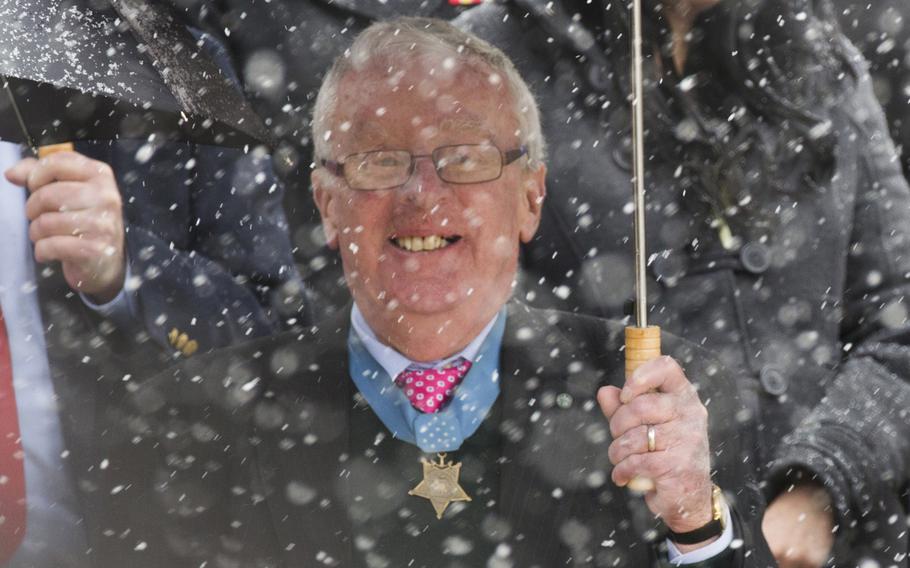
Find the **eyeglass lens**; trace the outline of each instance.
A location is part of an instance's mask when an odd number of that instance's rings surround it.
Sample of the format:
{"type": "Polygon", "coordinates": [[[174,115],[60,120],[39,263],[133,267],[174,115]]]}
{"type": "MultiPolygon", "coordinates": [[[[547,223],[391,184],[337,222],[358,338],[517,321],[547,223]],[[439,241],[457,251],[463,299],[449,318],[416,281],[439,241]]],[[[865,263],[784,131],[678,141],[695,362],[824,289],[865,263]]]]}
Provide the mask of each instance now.
{"type": "MultiPolygon", "coordinates": [[[[458,184],[479,183],[496,179],[501,175],[503,158],[499,149],[495,146],[487,144],[477,145],[457,145],[440,147],[434,150],[431,157],[438,175],[445,182],[458,184]]],[[[344,176],[349,186],[354,189],[382,189],[400,186],[407,182],[413,172],[415,165],[415,157],[407,151],[395,150],[384,150],[353,154],[347,157],[344,162],[344,176]]]]}

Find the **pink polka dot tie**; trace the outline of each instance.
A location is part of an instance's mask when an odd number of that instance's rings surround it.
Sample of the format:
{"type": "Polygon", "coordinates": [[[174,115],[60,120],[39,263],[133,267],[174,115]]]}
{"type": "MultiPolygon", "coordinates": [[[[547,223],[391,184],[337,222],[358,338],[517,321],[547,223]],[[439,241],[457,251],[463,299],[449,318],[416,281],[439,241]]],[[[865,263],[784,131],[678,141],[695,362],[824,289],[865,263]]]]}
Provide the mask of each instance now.
{"type": "Polygon", "coordinates": [[[459,358],[441,369],[408,369],[399,374],[395,382],[404,392],[408,399],[415,408],[424,413],[436,413],[445,406],[453,396],[456,388],[471,368],[471,362],[463,358],[459,358]]]}

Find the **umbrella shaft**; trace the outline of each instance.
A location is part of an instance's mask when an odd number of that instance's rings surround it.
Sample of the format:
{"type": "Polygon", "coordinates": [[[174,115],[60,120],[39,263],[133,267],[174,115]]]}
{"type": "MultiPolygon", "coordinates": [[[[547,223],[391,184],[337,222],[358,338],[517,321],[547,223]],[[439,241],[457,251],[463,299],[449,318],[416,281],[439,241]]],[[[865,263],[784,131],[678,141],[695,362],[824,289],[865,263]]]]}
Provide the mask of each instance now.
{"type": "Polygon", "coordinates": [[[632,80],[633,90],[632,109],[633,163],[634,244],[635,254],[635,304],[636,326],[643,328],[647,326],[646,256],[645,231],[644,184],[644,142],[642,44],[642,17],[641,0],[633,0],[632,35],[632,80]]]}
{"type": "Polygon", "coordinates": [[[12,91],[9,81],[6,77],[0,76],[2,80],[12,108],[29,147],[35,149],[35,144],[30,134],[24,119],[22,115],[13,92],[12,91]]]}

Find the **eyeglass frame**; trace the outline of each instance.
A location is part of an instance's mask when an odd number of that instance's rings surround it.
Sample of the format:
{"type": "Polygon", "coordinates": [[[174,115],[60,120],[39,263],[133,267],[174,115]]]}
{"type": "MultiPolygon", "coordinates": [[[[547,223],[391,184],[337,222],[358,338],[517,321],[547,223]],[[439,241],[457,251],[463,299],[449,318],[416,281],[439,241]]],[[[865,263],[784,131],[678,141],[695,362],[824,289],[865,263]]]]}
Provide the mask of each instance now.
{"type": "Polygon", "coordinates": [[[433,163],[435,171],[443,182],[458,185],[468,185],[478,183],[486,183],[500,178],[504,168],[529,153],[527,145],[521,145],[517,148],[503,152],[498,146],[491,144],[451,144],[437,147],[429,154],[414,155],[410,151],[398,149],[376,150],[365,152],[358,152],[350,154],[342,160],[335,160],[321,159],[319,164],[333,175],[345,180],[349,187],[356,191],[379,191],[399,188],[405,185],[411,178],[416,170],[416,162],[418,158],[430,158],[433,163]],[[463,146],[489,146],[495,148],[500,153],[501,161],[499,174],[495,177],[481,181],[463,182],[456,182],[448,181],[439,176],[439,169],[436,165],[436,160],[432,158],[437,151],[447,148],[460,147],[463,146]],[[407,152],[411,157],[408,175],[404,182],[397,185],[380,188],[355,188],[350,185],[344,173],[344,165],[346,160],[355,155],[361,154],[365,155],[378,152],[407,152]]]}

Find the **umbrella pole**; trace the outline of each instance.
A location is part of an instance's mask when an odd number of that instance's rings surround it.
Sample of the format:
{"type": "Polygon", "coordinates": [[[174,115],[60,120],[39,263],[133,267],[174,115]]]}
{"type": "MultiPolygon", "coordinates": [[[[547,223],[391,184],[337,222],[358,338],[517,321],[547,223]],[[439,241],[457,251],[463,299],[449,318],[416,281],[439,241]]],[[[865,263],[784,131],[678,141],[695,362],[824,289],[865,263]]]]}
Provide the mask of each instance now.
{"type": "Polygon", "coordinates": [[[633,87],[632,110],[633,152],[634,257],[635,267],[635,326],[626,327],[626,373],[628,377],[639,366],[649,360],[660,356],[660,327],[647,325],[647,297],[646,280],[647,258],[645,222],[644,153],[643,83],[642,60],[642,31],[641,0],[633,0],[632,37],[632,83],[633,87]]]}
{"type": "MultiPolygon", "coordinates": [[[[635,369],[644,363],[661,355],[660,344],[660,327],[647,325],[647,298],[646,281],[647,253],[645,240],[644,175],[644,131],[642,49],[642,17],[641,0],[633,0],[632,9],[632,84],[633,88],[632,109],[633,159],[633,179],[635,283],[635,326],[625,327],[625,371],[627,380],[635,369]]],[[[631,480],[628,486],[631,491],[645,493],[654,489],[653,480],[637,476],[631,480]]]]}
{"type": "Polygon", "coordinates": [[[4,88],[6,92],[17,120],[26,140],[27,144],[37,156],[40,159],[57,152],[68,151],[74,151],[74,145],[70,142],[66,142],[55,144],[36,147],[34,140],[31,136],[26,123],[17,103],[14,94],[6,77],[0,76],[3,80],[4,88]]]}
{"type": "Polygon", "coordinates": [[[25,138],[27,145],[35,151],[36,147],[33,139],[31,136],[11,88],[8,79],[4,76],[0,76],[3,81],[3,85],[20,128],[25,138]]]}

